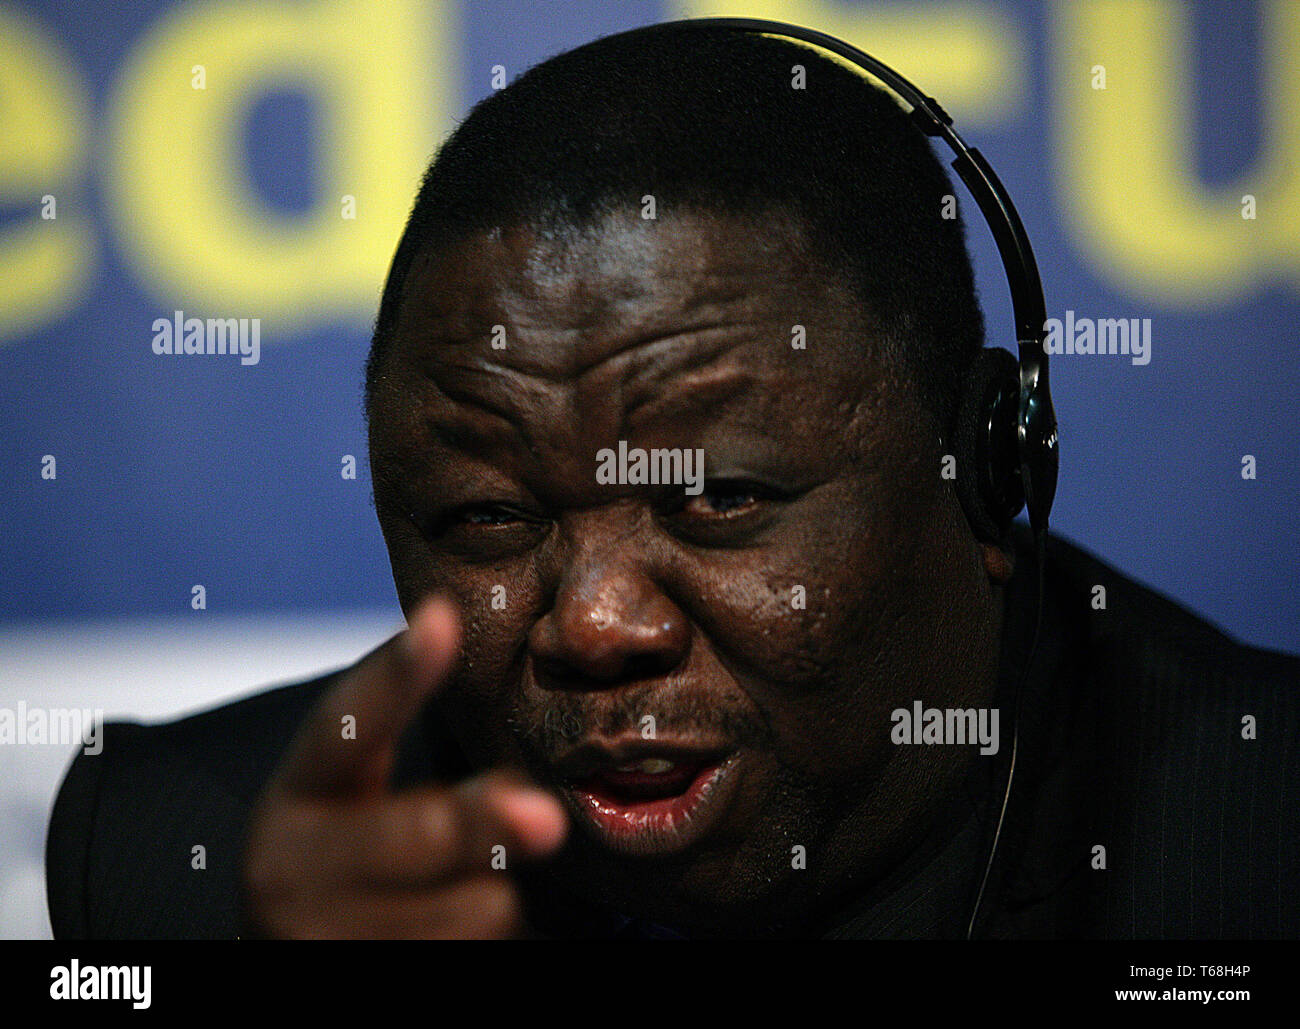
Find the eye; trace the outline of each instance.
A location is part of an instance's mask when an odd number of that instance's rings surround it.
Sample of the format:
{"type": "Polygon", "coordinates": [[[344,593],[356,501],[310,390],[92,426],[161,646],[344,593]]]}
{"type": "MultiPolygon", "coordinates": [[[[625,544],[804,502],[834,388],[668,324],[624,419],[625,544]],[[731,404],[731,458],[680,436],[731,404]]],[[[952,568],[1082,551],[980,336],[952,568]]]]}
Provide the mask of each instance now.
{"type": "Polygon", "coordinates": [[[458,522],[465,525],[474,526],[490,526],[505,525],[519,520],[517,514],[506,508],[494,505],[469,505],[450,512],[449,523],[454,524],[458,522]]]}
{"type": "Polygon", "coordinates": [[[490,533],[494,530],[507,530],[515,527],[539,525],[542,519],[509,504],[493,502],[476,502],[456,506],[445,511],[432,520],[431,529],[436,535],[450,532],[475,533],[490,533]]]}
{"type": "Polygon", "coordinates": [[[478,502],[452,507],[423,520],[416,520],[429,544],[471,560],[503,559],[528,551],[545,537],[548,523],[543,518],[507,504],[488,502],[478,502]]]}
{"type": "Polygon", "coordinates": [[[698,496],[685,496],[682,510],[693,516],[706,517],[734,517],[753,507],[764,499],[771,499],[771,492],[758,484],[741,480],[719,480],[706,482],[703,490],[698,496]]]}
{"type": "Polygon", "coordinates": [[[683,541],[697,546],[730,548],[746,546],[758,539],[765,529],[769,528],[778,514],[780,502],[791,499],[791,495],[783,490],[750,480],[734,479],[706,480],[700,495],[676,494],[662,515],[667,530],[683,541]]]}

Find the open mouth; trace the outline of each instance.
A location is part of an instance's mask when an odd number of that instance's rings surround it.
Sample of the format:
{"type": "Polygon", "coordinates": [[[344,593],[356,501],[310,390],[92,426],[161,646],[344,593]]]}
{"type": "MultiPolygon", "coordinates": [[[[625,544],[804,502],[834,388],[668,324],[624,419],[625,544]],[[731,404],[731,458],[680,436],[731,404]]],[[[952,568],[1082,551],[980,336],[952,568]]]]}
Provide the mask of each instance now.
{"type": "Polygon", "coordinates": [[[655,856],[679,852],[699,840],[715,825],[737,783],[740,753],[701,755],[654,753],[603,761],[583,775],[568,782],[563,792],[576,817],[597,839],[611,849],[628,855],[655,856]]]}

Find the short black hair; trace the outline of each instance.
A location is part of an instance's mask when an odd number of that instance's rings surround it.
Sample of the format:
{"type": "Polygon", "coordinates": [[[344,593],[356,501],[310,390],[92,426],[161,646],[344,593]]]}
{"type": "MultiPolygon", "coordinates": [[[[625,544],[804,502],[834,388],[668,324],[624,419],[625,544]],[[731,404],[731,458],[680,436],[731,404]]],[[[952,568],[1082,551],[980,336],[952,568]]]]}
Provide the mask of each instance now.
{"type": "Polygon", "coordinates": [[[365,377],[368,413],[394,329],[405,279],[416,255],[442,249],[497,226],[525,225],[582,227],[653,194],[660,213],[676,205],[733,214],[755,214],[778,209],[796,214],[814,251],[831,270],[840,272],[883,333],[882,349],[912,384],[942,433],[950,428],[967,368],[983,343],[983,323],[963,231],[950,180],[924,135],[892,96],[822,52],[789,40],[729,29],[665,26],[655,32],[604,38],[548,59],[476,105],[441,148],[428,169],[394,258],[379,309],[365,377]],[[803,66],[804,82],[797,83],[795,65],[803,66]]]}

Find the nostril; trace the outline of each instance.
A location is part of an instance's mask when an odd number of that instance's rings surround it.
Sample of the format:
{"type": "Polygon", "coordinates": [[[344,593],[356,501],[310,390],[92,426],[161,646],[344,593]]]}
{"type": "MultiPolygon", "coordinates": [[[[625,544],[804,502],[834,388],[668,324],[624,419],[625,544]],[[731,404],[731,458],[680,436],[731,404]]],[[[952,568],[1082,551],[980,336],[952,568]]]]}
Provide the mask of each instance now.
{"type": "Polygon", "coordinates": [[[663,676],[676,667],[677,661],[669,652],[608,652],[601,654],[572,655],[568,658],[534,653],[532,657],[538,684],[544,688],[575,690],[579,691],[603,689],[615,684],[626,683],[663,676]]]}
{"type": "Polygon", "coordinates": [[[571,679],[576,675],[576,671],[573,667],[562,660],[534,653],[531,658],[538,679],[548,680],[556,682],[571,679]]]}
{"type": "Polygon", "coordinates": [[[535,677],[538,686],[546,690],[576,692],[593,692],[607,688],[610,684],[608,680],[602,677],[592,675],[588,669],[578,667],[567,662],[534,656],[533,663],[535,677]]]}
{"type": "Polygon", "coordinates": [[[623,678],[634,680],[656,677],[670,671],[674,662],[667,660],[667,654],[651,653],[627,655],[623,662],[623,678]]]}

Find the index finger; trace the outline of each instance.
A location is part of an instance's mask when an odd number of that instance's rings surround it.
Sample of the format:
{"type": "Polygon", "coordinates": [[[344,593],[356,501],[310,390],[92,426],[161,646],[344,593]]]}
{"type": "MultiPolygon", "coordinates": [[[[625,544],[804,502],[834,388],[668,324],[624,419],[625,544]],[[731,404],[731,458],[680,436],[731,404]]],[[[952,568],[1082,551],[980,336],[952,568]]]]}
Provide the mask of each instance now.
{"type": "Polygon", "coordinates": [[[320,699],[296,736],[276,776],[279,786],[292,792],[319,794],[361,793],[384,787],[397,740],[451,669],[459,641],[459,625],[454,606],[444,598],[432,598],[421,603],[412,614],[407,630],[392,638],[346,673],[341,681],[320,699]]]}

